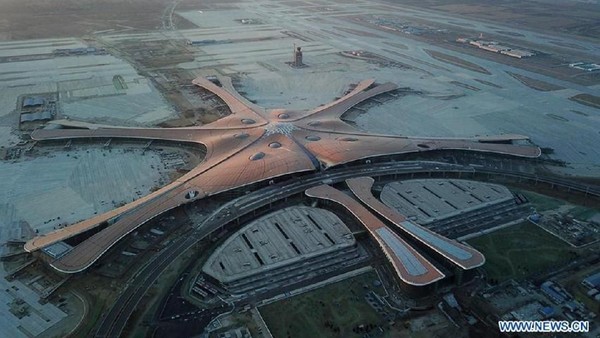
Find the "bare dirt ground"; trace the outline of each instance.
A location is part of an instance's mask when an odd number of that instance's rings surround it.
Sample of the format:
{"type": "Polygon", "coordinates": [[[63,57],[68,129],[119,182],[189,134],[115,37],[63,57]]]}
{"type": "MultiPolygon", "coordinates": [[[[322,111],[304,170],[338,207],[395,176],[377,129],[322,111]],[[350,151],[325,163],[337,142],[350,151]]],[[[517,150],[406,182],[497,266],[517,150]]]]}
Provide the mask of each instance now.
{"type": "Polygon", "coordinates": [[[424,49],[424,51],[434,58],[441,61],[446,62],[467,69],[481,73],[489,75],[492,74],[484,68],[475,64],[459,58],[432,50],[424,49]]]}
{"type": "MultiPolygon", "coordinates": [[[[0,40],[17,40],[68,37],[78,37],[94,32],[112,29],[119,30],[152,30],[162,27],[162,15],[166,8],[172,4],[174,0],[0,0],[0,40]]],[[[173,19],[176,27],[181,28],[196,27],[186,20],[175,15],[173,19]]],[[[179,2],[177,9],[194,7],[194,1],[188,0],[179,2]]]]}
{"type": "Polygon", "coordinates": [[[500,1],[486,0],[482,1],[464,0],[386,0],[391,3],[407,5],[422,8],[426,8],[486,21],[495,22],[511,26],[529,28],[535,30],[548,32],[555,31],[582,36],[596,40],[600,39],[600,21],[598,15],[599,5],[565,0],[552,2],[539,0],[510,0],[500,1]]]}
{"type": "Polygon", "coordinates": [[[579,94],[569,98],[572,100],[580,103],[586,105],[600,109],[600,97],[588,94],[579,94]]]}
{"type": "Polygon", "coordinates": [[[533,79],[526,76],[514,73],[508,72],[507,73],[525,85],[531,88],[541,91],[552,91],[564,89],[566,88],[559,86],[552,84],[539,80],[533,79]]]}
{"type": "MultiPolygon", "coordinates": [[[[232,0],[213,2],[186,0],[181,1],[169,0],[0,0],[0,40],[15,40],[82,36],[92,32],[111,29],[120,30],[124,29],[147,30],[162,27],[161,14],[176,1],[178,10],[199,8],[224,7],[232,0]]],[[[400,3],[416,7],[425,8],[516,26],[548,31],[557,31],[596,39],[600,38],[600,21],[597,16],[599,5],[567,1],[557,3],[553,2],[510,0],[500,2],[488,0],[484,2],[468,0],[386,0],[392,3],[400,3]]],[[[192,28],[192,24],[184,19],[175,15],[174,22],[178,28],[192,28]]]]}

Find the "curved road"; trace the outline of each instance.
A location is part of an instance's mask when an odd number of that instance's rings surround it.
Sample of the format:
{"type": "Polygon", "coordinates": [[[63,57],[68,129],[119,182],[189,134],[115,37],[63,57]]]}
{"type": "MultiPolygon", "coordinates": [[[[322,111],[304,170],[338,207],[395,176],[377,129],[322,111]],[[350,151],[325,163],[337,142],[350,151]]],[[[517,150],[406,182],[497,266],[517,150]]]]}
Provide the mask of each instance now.
{"type": "Polygon", "coordinates": [[[481,173],[493,175],[501,175],[559,186],[596,196],[600,196],[600,188],[587,185],[559,178],[537,176],[533,174],[489,168],[480,166],[476,167],[436,162],[389,162],[369,164],[356,167],[335,169],[317,173],[271,185],[235,199],[225,204],[216,210],[195,229],[191,229],[151,258],[130,280],[109,311],[102,319],[94,337],[119,337],[131,315],[147,291],[154,282],[169,265],[173,261],[196,243],[224,225],[259,208],[287,197],[300,193],[311,187],[326,183],[337,183],[349,178],[363,176],[383,176],[397,174],[401,175],[415,173],[437,172],[442,173],[481,173]]]}

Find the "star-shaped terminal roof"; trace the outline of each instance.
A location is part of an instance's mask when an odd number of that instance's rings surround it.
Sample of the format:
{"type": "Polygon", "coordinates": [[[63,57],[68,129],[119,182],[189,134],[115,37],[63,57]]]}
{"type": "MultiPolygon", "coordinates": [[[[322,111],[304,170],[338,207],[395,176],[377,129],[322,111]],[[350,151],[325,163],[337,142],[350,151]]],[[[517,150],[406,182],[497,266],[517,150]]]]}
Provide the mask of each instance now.
{"type": "Polygon", "coordinates": [[[462,139],[424,138],[368,134],[356,130],[341,120],[341,116],[351,108],[363,101],[383,93],[393,91],[398,87],[392,83],[377,85],[372,79],[362,81],[344,96],[330,103],[308,111],[294,111],[282,109],[267,110],[248,101],[234,89],[230,78],[219,78],[220,86],[204,78],[194,79],[194,84],[217,95],[231,109],[231,114],[210,124],[198,127],[172,128],[136,128],[114,127],[66,121],[62,121],[63,129],[40,129],[33,132],[31,137],[38,141],[83,138],[125,138],[178,141],[203,144],[207,151],[204,160],[196,167],[177,180],[150,194],[126,205],[89,219],[32,239],[25,244],[25,251],[32,252],[93,229],[107,221],[110,225],[87,239],[50,264],[63,273],[76,273],[86,269],[119,240],[150,219],[180,205],[228,190],[288,174],[322,170],[341,164],[369,157],[445,149],[467,150],[505,154],[524,157],[536,157],[540,155],[539,147],[514,145],[506,142],[528,138],[518,135],[462,139]]]}

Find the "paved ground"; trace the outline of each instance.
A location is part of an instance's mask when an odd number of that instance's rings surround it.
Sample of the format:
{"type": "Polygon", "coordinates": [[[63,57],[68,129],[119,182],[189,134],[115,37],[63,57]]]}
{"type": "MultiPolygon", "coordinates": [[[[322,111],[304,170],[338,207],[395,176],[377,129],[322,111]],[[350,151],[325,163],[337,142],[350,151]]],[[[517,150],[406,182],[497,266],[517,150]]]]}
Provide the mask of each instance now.
{"type": "MultiPolygon", "coordinates": [[[[290,3],[264,0],[238,6],[245,10],[186,12],[178,13],[203,28],[180,31],[184,38],[195,41],[212,40],[208,43],[192,48],[196,60],[180,65],[201,74],[209,73],[211,68],[241,77],[240,89],[262,105],[305,109],[319,103],[324,103],[343,92],[344,84],[364,77],[374,77],[381,81],[390,81],[421,91],[422,95],[409,95],[373,108],[355,119],[360,128],[373,132],[407,135],[442,136],[466,136],[515,132],[528,135],[540,146],[554,148],[553,157],[571,163],[569,173],[593,176],[600,174],[600,152],[595,145],[600,141],[600,111],[568,100],[570,96],[582,92],[600,95],[600,85],[586,87],[491,61],[438,47],[416,40],[410,34],[400,35],[362,26],[347,18],[370,13],[383,15],[389,12],[363,2],[352,4],[328,4],[326,10],[308,2],[290,3]],[[415,68],[410,70],[386,67],[341,57],[336,53],[345,50],[368,50],[415,68]],[[487,69],[492,75],[478,73],[433,59],[423,49],[434,50],[466,60],[487,69]],[[506,72],[519,74],[565,88],[561,90],[544,92],[529,88],[506,72]],[[305,61],[310,67],[302,69],[293,69],[283,64],[290,59],[293,43],[303,47],[305,61]],[[259,24],[241,24],[241,18],[256,19],[259,24]]],[[[569,42],[567,38],[470,21],[473,31],[494,32],[500,29],[523,35],[521,43],[552,52],[556,51],[556,41],[569,42]]],[[[411,9],[403,9],[402,13],[418,15],[422,20],[454,26],[467,20],[411,9]]],[[[588,41],[581,41],[586,51],[573,47],[561,47],[561,53],[574,53],[573,60],[600,50],[600,44],[588,41]]]]}
{"type": "Polygon", "coordinates": [[[169,107],[148,79],[139,76],[131,65],[110,55],[94,55],[53,57],[52,52],[57,49],[88,47],[77,39],[52,39],[14,42],[0,42],[0,117],[6,116],[18,108],[17,101],[19,96],[29,94],[58,93],[62,117],[93,122],[126,125],[154,124],[175,116],[175,112],[169,107]],[[113,79],[120,76],[125,86],[118,88],[113,79]]]}
{"type": "Polygon", "coordinates": [[[159,154],[155,151],[147,151],[143,156],[141,147],[133,148],[115,148],[110,151],[97,146],[89,148],[80,148],[69,151],[53,148],[50,155],[33,158],[22,158],[15,162],[0,161],[0,218],[3,224],[0,228],[0,240],[4,241],[18,234],[17,229],[5,225],[26,221],[34,230],[45,233],[64,223],[72,223],[91,217],[95,214],[113,209],[117,204],[128,202],[148,193],[153,187],[165,185],[169,180],[168,175],[174,168],[164,168],[159,154]]]}

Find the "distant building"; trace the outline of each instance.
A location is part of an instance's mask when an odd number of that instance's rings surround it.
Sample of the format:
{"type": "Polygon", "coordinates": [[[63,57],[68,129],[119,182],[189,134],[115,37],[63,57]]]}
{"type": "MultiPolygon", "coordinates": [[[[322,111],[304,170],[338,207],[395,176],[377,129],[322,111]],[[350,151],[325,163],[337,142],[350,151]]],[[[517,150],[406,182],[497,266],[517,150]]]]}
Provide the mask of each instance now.
{"type": "Polygon", "coordinates": [[[552,317],[555,313],[554,308],[549,306],[545,306],[547,307],[542,307],[539,311],[541,315],[545,318],[547,318],[552,317]]]}
{"type": "Polygon", "coordinates": [[[291,207],[267,215],[245,226],[225,241],[208,259],[203,268],[203,272],[212,280],[233,294],[242,294],[263,289],[281,287],[315,277],[352,264],[360,255],[356,242],[351,232],[336,215],[326,210],[307,207],[291,207]]]}
{"type": "Polygon", "coordinates": [[[535,53],[531,51],[519,49],[513,49],[512,47],[501,45],[494,41],[490,41],[478,40],[472,41],[465,39],[457,39],[458,42],[466,43],[466,42],[479,48],[485,50],[493,52],[502,54],[513,57],[518,58],[530,57],[535,55],[535,53]]]}
{"type": "Polygon", "coordinates": [[[551,299],[554,303],[558,304],[562,304],[563,303],[567,300],[567,296],[563,294],[563,292],[558,288],[556,286],[553,282],[549,281],[545,281],[547,282],[542,283],[541,288],[540,286],[542,292],[551,299]]]}
{"type": "Polygon", "coordinates": [[[20,117],[20,121],[21,123],[25,122],[38,121],[45,121],[52,120],[52,113],[49,111],[40,111],[42,112],[25,113],[21,114],[20,117]]]}
{"type": "Polygon", "coordinates": [[[302,67],[303,65],[303,54],[301,50],[301,47],[297,47],[294,53],[294,67],[302,67]]]}
{"type": "Polygon", "coordinates": [[[22,106],[24,108],[29,108],[41,106],[45,104],[45,100],[43,97],[35,96],[33,97],[26,97],[23,99],[22,106]]]}
{"type": "Polygon", "coordinates": [[[540,310],[542,306],[539,302],[535,301],[524,305],[510,312],[510,315],[516,320],[539,320],[543,319],[543,315],[541,314],[540,310]]]}
{"type": "Polygon", "coordinates": [[[572,68],[573,68],[590,72],[600,70],[600,65],[593,63],[575,62],[577,63],[572,63],[568,65],[572,68]]]}
{"type": "Polygon", "coordinates": [[[589,288],[594,288],[599,289],[600,287],[600,272],[598,272],[585,278],[582,282],[583,285],[589,288]]]}
{"type": "Polygon", "coordinates": [[[229,330],[228,331],[219,333],[217,337],[220,338],[252,338],[252,336],[248,328],[246,327],[239,327],[241,328],[236,328],[229,330]]]}
{"type": "Polygon", "coordinates": [[[500,53],[506,55],[517,58],[521,58],[530,57],[535,55],[533,52],[525,50],[515,49],[507,49],[509,50],[504,50],[500,51],[500,53]]]}

